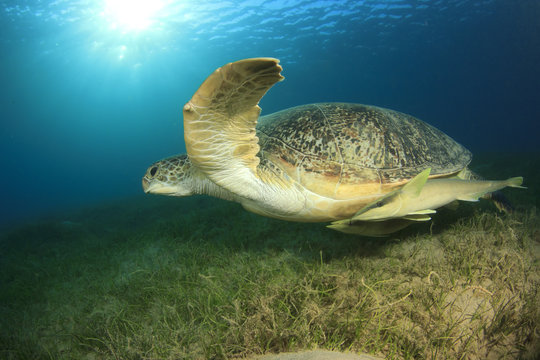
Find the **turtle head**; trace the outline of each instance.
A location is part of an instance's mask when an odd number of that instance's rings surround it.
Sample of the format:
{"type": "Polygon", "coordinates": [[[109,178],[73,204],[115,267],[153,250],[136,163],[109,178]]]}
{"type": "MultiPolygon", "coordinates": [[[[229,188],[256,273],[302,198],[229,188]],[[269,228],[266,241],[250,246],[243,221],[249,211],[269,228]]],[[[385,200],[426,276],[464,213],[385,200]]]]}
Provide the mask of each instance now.
{"type": "Polygon", "coordinates": [[[147,193],[174,196],[189,196],[193,194],[192,189],[192,166],[191,162],[186,154],[182,154],[160,160],[152,164],[147,170],[142,180],[143,190],[147,193]]]}

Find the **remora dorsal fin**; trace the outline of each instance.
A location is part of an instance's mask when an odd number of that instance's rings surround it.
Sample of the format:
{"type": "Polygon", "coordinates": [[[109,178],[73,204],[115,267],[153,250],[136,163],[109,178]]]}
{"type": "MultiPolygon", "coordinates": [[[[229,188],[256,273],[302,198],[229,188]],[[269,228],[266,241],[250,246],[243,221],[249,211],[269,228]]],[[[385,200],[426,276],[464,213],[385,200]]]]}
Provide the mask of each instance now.
{"type": "Polygon", "coordinates": [[[413,197],[419,196],[425,184],[428,179],[431,169],[432,168],[427,168],[421,172],[412,179],[399,190],[404,194],[413,197]]]}

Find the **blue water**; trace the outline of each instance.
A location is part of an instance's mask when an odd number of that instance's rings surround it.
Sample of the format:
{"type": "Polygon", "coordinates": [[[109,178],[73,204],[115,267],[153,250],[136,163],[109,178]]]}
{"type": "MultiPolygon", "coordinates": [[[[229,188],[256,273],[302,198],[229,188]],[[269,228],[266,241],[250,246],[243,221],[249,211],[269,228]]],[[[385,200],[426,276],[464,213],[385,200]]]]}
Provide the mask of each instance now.
{"type": "Polygon", "coordinates": [[[184,151],[180,109],[207,76],[220,65],[246,57],[267,56],[280,58],[286,80],[273,88],[262,101],[263,114],[310,102],[343,101],[378,105],[409,113],[443,130],[472,151],[539,151],[540,103],[540,0],[367,0],[363,1],[261,0],[231,1],[185,0],[78,1],[0,0],[0,156],[2,197],[0,223],[8,223],[42,214],[142,193],[140,179],[150,162],[184,151]]]}

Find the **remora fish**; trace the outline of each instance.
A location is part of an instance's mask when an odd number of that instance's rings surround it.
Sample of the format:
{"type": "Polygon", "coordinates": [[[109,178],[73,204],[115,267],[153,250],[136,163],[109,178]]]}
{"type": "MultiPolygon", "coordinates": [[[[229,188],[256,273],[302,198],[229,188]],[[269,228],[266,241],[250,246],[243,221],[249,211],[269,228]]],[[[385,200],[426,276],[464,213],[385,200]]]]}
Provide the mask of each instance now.
{"type": "Polygon", "coordinates": [[[428,180],[431,168],[429,168],[420,173],[401,188],[393,191],[363,208],[351,218],[356,221],[378,221],[396,218],[418,221],[425,221],[430,220],[429,214],[435,213],[435,209],[448,204],[456,200],[471,201],[476,201],[484,195],[501,189],[505,187],[511,187],[522,188],[523,177],[515,177],[500,181],[478,180],[465,180],[457,178],[432,179],[428,180]]]}

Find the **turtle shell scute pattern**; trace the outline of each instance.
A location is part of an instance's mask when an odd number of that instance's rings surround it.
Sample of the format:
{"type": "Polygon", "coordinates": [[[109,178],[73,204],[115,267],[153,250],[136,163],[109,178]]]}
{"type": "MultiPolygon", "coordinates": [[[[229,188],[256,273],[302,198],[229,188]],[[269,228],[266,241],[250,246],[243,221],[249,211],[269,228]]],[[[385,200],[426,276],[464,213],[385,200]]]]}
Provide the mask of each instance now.
{"type": "Polygon", "coordinates": [[[412,178],[427,167],[432,167],[431,175],[445,175],[454,173],[464,168],[472,160],[470,152],[441,131],[414,117],[395,111],[367,105],[339,103],[323,103],[299,106],[261,117],[257,126],[257,133],[261,147],[260,156],[270,160],[303,185],[317,193],[346,198],[350,194],[378,191],[387,184],[397,184],[412,178]]]}

